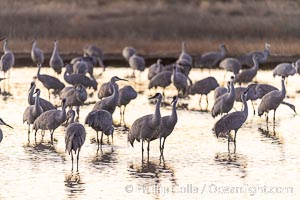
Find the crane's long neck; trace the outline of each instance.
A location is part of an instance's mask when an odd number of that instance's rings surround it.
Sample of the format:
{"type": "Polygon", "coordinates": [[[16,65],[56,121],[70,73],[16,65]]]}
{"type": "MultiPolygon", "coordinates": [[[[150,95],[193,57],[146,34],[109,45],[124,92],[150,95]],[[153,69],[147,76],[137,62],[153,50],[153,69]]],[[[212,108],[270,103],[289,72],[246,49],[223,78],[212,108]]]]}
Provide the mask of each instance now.
{"type": "Polygon", "coordinates": [[[221,56],[224,57],[226,56],[227,52],[226,48],[224,47],[222,47],[221,50],[221,56]]]}
{"type": "Polygon", "coordinates": [[[113,88],[113,92],[111,96],[107,97],[111,101],[115,103],[117,103],[118,99],[119,99],[119,95],[118,86],[115,81],[111,81],[110,84],[111,84],[113,88]]]}
{"type": "Polygon", "coordinates": [[[160,106],[162,98],[159,98],[156,104],[155,112],[152,119],[152,125],[153,127],[157,127],[159,124],[160,126],[161,120],[160,106]]]}
{"type": "Polygon", "coordinates": [[[173,103],[172,107],[172,111],[171,116],[170,118],[172,123],[175,124],[177,123],[177,118],[178,120],[177,115],[177,111],[176,107],[177,103],[177,101],[176,99],[173,103]]]}
{"type": "Polygon", "coordinates": [[[7,40],[6,42],[5,40],[3,47],[4,54],[5,53],[9,51],[8,46],[7,40]]]}
{"type": "Polygon", "coordinates": [[[59,119],[62,123],[63,122],[65,121],[67,116],[66,115],[66,105],[67,104],[63,103],[62,108],[62,110],[59,115],[59,119]]]}
{"type": "Polygon", "coordinates": [[[34,99],[33,94],[35,89],[35,85],[33,86],[32,86],[29,92],[28,97],[28,102],[31,106],[33,104],[35,100],[34,99]]]}
{"type": "Polygon", "coordinates": [[[36,95],[35,100],[33,111],[34,112],[36,112],[41,109],[40,104],[39,98],[40,94],[39,91],[36,95]]]}
{"type": "Polygon", "coordinates": [[[245,115],[247,119],[248,113],[248,109],[246,97],[245,97],[243,93],[243,98],[242,101],[243,99],[244,110],[242,112],[244,113],[244,117],[245,115]]]}
{"type": "Polygon", "coordinates": [[[281,84],[282,85],[281,94],[281,95],[284,100],[286,93],[286,89],[284,81],[284,79],[282,79],[281,84]]]}
{"type": "Polygon", "coordinates": [[[57,53],[57,43],[55,41],[53,50],[52,55],[58,54],[57,53]]]}
{"type": "Polygon", "coordinates": [[[259,66],[258,59],[254,58],[253,57],[253,62],[254,64],[252,68],[251,69],[251,70],[256,71],[258,70],[259,66]]]}
{"type": "Polygon", "coordinates": [[[235,98],[235,92],[234,85],[234,81],[232,80],[231,79],[230,86],[229,98],[235,98]]]}
{"type": "Polygon", "coordinates": [[[36,42],[34,41],[32,45],[32,46],[33,51],[36,47],[36,42]]]}
{"type": "Polygon", "coordinates": [[[71,118],[69,124],[75,123],[74,122],[75,114],[74,112],[71,116],[71,118]]]}
{"type": "Polygon", "coordinates": [[[41,65],[39,65],[38,68],[37,75],[38,80],[40,76],[41,65]]]}

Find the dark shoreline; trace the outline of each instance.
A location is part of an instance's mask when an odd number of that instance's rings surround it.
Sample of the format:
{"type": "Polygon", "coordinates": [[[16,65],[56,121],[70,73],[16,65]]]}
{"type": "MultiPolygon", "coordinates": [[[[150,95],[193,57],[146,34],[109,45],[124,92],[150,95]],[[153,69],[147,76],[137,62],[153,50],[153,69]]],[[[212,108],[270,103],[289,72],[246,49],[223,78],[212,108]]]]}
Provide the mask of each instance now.
{"type": "MultiPolygon", "coordinates": [[[[269,69],[273,69],[277,64],[285,62],[294,62],[300,58],[300,56],[296,55],[286,56],[276,55],[272,55],[274,56],[270,56],[267,62],[259,66],[260,68],[265,70],[269,69]]],[[[162,60],[164,64],[168,64],[172,63],[176,61],[178,57],[178,55],[172,54],[158,55],[152,54],[154,55],[141,55],[145,58],[146,64],[146,66],[150,66],[151,64],[155,63],[158,58],[162,59],[162,60]]],[[[121,67],[126,66],[128,65],[126,61],[124,59],[121,54],[116,54],[108,53],[104,55],[104,64],[107,66],[121,67]]],[[[34,67],[33,63],[31,59],[30,53],[14,53],[15,57],[15,63],[14,67],[22,67],[26,66],[30,67],[30,66],[34,67]]],[[[63,59],[65,63],[69,63],[73,58],[78,57],[83,55],[79,53],[62,53],[60,54],[63,59]]],[[[51,54],[46,52],[45,57],[45,67],[49,66],[48,65],[51,54]]],[[[235,57],[237,56],[231,55],[227,56],[230,57],[235,57]]],[[[198,56],[192,55],[194,59],[198,56]]]]}

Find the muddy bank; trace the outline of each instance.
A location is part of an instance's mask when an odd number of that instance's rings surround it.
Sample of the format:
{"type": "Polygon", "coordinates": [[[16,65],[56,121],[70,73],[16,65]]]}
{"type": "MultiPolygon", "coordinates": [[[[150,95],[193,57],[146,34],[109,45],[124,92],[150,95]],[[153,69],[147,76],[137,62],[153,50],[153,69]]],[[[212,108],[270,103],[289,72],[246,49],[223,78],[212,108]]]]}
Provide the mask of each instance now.
{"type": "MultiPolygon", "coordinates": [[[[286,56],[276,55],[274,55],[269,57],[268,61],[264,64],[260,64],[260,69],[270,69],[274,68],[277,64],[285,62],[294,62],[299,59],[300,59],[300,56],[296,55],[286,56]]],[[[177,54],[168,54],[158,55],[152,54],[154,55],[142,55],[145,59],[147,67],[148,66],[149,66],[154,63],[155,63],[158,58],[162,59],[164,64],[169,64],[174,62],[177,60],[178,56],[177,54]]],[[[116,54],[108,53],[104,55],[104,64],[107,66],[119,67],[128,65],[126,61],[124,59],[121,54],[116,54]]],[[[30,53],[15,53],[15,67],[34,66],[30,56],[30,53]]],[[[65,63],[66,63],[70,62],[73,58],[83,55],[82,54],[76,53],[68,53],[66,54],[61,54],[62,57],[65,63]]],[[[45,57],[45,66],[48,66],[49,61],[51,54],[46,52],[45,57]]],[[[194,59],[199,56],[197,55],[192,55],[194,59]]],[[[237,56],[231,55],[227,56],[230,57],[235,57],[237,56]]]]}

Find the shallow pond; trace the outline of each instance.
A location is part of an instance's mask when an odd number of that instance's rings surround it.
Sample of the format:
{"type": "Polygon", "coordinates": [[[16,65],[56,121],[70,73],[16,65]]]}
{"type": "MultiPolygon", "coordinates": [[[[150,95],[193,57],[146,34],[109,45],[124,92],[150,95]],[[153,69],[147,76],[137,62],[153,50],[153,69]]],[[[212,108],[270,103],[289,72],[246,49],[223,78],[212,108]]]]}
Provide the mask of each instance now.
{"type": "MultiPolygon", "coordinates": [[[[10,88],[11,96],[1,96],[1,118],[15,129],[1,126],[4,136],[0,148],[1,168],[0,199],[9,199],[13,198],[26,199],[66,199],[70,198],[87,199],[153,199],[198,199],[202,197],[215,199],[256,198],[280,199],[285,198],[300,198],[300,170],[299,147],[300,117],[285,106],[280,106],[277,112],[276,124],[270,123],[266,124],[264,117],[260,118],[253,114],[250,102],[248,104],[250,109],[248,119],[237,135],[237,142],[236,153],[228,153],[226,139],[217,139],[212,133],[212,128],[217,119],[212,118],[210,112],[200,112],[198,106],[199,96],[194,96],[181,102],[186,103],[191,111],[184,109],[178,110],[178,122],[174,131],[166,141],[164,157],[160,157],[158,140],[151,142],[149,163],[141,161],[141,144],[136,142],[134,148],[127,144],[127,129],[116,127],[113,144],[107,142],[98,149],[95,140],[96,132],[90,128],[86,127],[87,137],[80,154],[79,173],[71,173],[71,157],[65,152],[64,139],[65,127],[59,127],[54,134],[55,140],[54,145],[49,144],[51,134],[47,131],[43,140],[39,132],[36,144],[32,134],[29,144],[27,138],[27,125],[22,124],[22,115],[27,105],[27,94],[31,82],[36,73],[37,68],[16,68],[11,70],[10,88]]],[[[125,116],[126,123],[128,127],[139,117],[154,112],[154,105],[149,103],[147,98],[156,91],[147,91],[146,73],[143,73],[138,84],[134,84],[133,79],[128,82],[140,91],[146,90],[127,106],[125,116]]],[[[288,96],[286,100],[296,106],[296,110],[300,112],[300,95],[295,91],[299,89],[300,76],[296,75],[288,80],[288,96]]],[[[131,74],[131,70],[124,68],[108,68],[104,75],[97,80],[100,84],[109,80],[111,76],[116,75],[122,77],[131,74]]],[[[273,78],[270,71],[260,71],[256,80],[280,86],[280,78],[273,78]]],[[[191,74],[192,80],[198,80],[209,75],[208,71],[193,70],[191,74]]],[[[91,110],[93,105],[86,105],[81,108],[81,114],[79,121],[83,123],[86,115],[91,110]]],[[[221,83],[223,80],[223,71],[213,69],[212,73],[221,83]]],[[[47,92],[37,80],[37,85],[42,91],[41,96],[47,99],[47,92]]],[[[171,97],[176,93],[174,87],[166,89],[166,95],[171,97]]],[[[161,112],[163,116],[171,112],[170,107],[163,107],[161,112]]],[[[113,116],[116,124],[120,121],[118,108],[113,116]]],[[[209,111],[213,103],[213,91],[209,96],[209,111]]],[[[54,75],[50,69],[46,68],[41,72],[54,75]]],[[[59,106],[59,99],[52,96],[52,101],[59,106]]],[[[95,92],[93,97],[89,98],[88,102],[97,101],[95,92]]],[[[241,109],[241,103],[236,103],[234,108],[241,109]]],[[[119,81],[120,85],[129,84],[119,81]]],[[[101,71],[96,68],[96,74],[101,71]]],[[[170,97],[165,100],[171,102],[170,97]]]]}

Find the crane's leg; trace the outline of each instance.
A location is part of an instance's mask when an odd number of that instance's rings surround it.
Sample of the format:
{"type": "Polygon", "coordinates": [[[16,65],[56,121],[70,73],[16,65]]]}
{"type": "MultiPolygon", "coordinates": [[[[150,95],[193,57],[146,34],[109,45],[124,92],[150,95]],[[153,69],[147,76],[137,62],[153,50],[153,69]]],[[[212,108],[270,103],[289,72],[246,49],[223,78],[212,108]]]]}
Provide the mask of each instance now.
{"type": "Polygon", "coordinates": [[[123,123],[125,127],[125,113],[126,105],[124,105],[123,112],[122,111],[123,119],[123,123]]]}
{"type": "Polygon", "coordinates": [[[50,102],[50,90],[48,88],[48,96],[50,102]]]}
{"type": "Polygon", "coordinates": [[[165,137],[162,145],[162,149],[161,153],[163,156],[165,142],[166,141],[166,137],[165,137]]]}
{"type": "Polygon", "coordinates": [[[53,145],[53,136],[54,130],[52,130],[51,132],[50,130],[51,136],[51,142],[53,145]]]}
{"type": "Polygon", "coordinates": [[[147,153],[147,161],[149,164],[149,159],[150,145],[150,140],[148,140],[147,153]]]}
{"type": "Polygon", "coordinates": [[[120,127],[122,123],[122,104],[120,107],[120,127]]]}
{"type": "Polygon", "coordinates": [[[28,122],[28,143],[30,140],[30,124],[28,122]]]}
{"type": "Polygon", "coordinates": [[[206,93],[206,104],[207,102],[206,110],[208,110],[208,106],[209,104],[208,99],[208,95],[206,93]]]}
{"type": "Polygon", "coordinates": [[[228,133],[228,151],[230,154],[230,130],[228,133]]]}
{"type": "MultiPolygon", "coordinates": [[[[35,143],[36,141],[36,134],[38,130],[35,130],[35,143]]],[[[28,141],[30,141],[30,137],[28,137],[28,141]]],[[[29,136],[29,135],[28,134],[28,136],[29,136]]]]}
{"type": "Polygon", "coordinates": [[[143,162],[143,156],[144,150],[143,146],[144,142],[144,139],[142,139],[141,143],[142,141],[142,164],[143,162]]]}
{"type": "Polygon", "coordinates": [[[73,173],[73,153],[71,149],[71,154],[72,166],[71,170],[73,173]]]}
{"type": "Polygon", "coordinates": [[[99,146],[98,132],[99,131],[96,131],[97,138],[97,142],[99,146]]]}
{"type": "Polygon", "coordinates": [[[78,148],[77,159],[77,173],[78,171],[78,165],[79,159],[79,155],[81,148],[78,148]]]}
{"type": "Polygon", "coordinates": [[[275,117],[276,109],[274,109],[273,122],[275,125],[275,117]]]}
{"type": "Polygon", "coordinates": [[[76,106],[77,118],[79,118],[80,106],[76,106]]]}
{"type": "Polygon", "coordinates": [[[112,145],[113,143],[113,132],[111,136],[112,138],[112,145]]]}
{"type": "Polygon", "coordinates": [[[202,94],[201,93],[199,101],[199,105],[200,111],[202,110],[201,103],[202,98],[202,94]]]}
{"type": "Polygon", "coordinates": [[[159,140],[159,144],[160,154],[162,152],[161,145],[162,136],[161,138],[160,136],[159,140]]]}
{"type": "Polygon", "coordinates": [[[103,130],[101,133],[101,139],[100,143],[102,146],[103,142],[103,130]]]}
{"type": "Polygon", "coordinates": [[[254,102],[251,100],[252,105],[254,114],[255,116],[255,111],[254,102]]]}
{"type": "Polygon", "coordinates": [[[234,143],[234,154],[236,151],[236,140],[237,130],[235,130],[234,143]]]}

